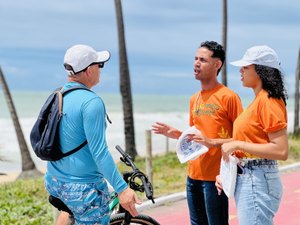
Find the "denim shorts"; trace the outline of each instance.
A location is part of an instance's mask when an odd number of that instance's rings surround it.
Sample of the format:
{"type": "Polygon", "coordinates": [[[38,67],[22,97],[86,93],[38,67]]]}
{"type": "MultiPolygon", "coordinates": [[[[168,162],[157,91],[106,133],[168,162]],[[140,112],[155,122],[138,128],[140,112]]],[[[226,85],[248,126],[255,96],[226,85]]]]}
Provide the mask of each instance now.
{"type": "Polygon", "coordinates": [[[69,209],[73,212],[76,224],[92,225],[90,224],[105,225],[109,224],[110,217],[109,206],[108,204],[109,200],[109,193],[106,181],[104,179],[99,182],[95,183],[71,183],[60,181],[46,173],[45,178],[45,186],[49,194],[60,199],[67,205],[69,209]]]}
{"type": "Polygon", "coordinates": [[[273,225],[273,219],[279,207],[282,195],[282,185],[280,177],[276,163],[271,162],[267,166],[265,162],[261,163],[250,163],[242,167],[242,172],[238,173],[237,177],[235,194],[236,208],[237,206],[239,224],[246,225],[273,225]]]}

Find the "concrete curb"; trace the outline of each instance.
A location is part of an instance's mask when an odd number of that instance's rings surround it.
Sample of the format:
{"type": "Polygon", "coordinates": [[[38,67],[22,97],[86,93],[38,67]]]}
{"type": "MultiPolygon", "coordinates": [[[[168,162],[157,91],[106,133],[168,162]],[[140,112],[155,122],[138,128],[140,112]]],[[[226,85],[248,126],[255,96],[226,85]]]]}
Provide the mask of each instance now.
{"type": "MultiPolygon", "coordinates": [[[[176,193],[169,195],[160,197],[155,199],[155,203],[153,204],[151,200],[144,202],[140,205],[136,206],[138,212],[142,212],[141,211],[153,208],[170,203],[186,199],[186,191],[182,192],[176,193]]],[[[279,171],[281,172],[285,172],[291,170],[292,170],[300,168],[300,162],[296,163],[279,167],[279,171]]]]}
{"type": "Polygon", "coordinates": [[[169,203],[179,201],[185,199],[186,199],[186,191],[172,194],[165,196],[160,197],[155,199],[155,203],[153,204],[151,200],[149,200],[145,202],[140,205],[136,206],[138,212],[152,208],[153,208],[169,203]]]}
{"type": "Polygon", "coordinates": [[[285,172],[289,170],[292,170],[300,168],[300,162],[298,162],[296,163],[284,166],[279,167],[279,171],[281,172],[285,172]]]}

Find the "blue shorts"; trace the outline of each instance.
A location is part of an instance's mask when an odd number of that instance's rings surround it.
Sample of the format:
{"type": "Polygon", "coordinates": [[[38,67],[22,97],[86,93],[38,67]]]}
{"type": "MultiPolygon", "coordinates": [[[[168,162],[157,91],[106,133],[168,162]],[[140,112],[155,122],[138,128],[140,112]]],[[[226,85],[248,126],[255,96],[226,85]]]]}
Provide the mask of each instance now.
{"type": "Polygon", "coordinates": [[[45,186],[49,194],[62,200],[68,207],[73,213],[75,218],[76,224],[89,225],[95,224],[100,225],[108,225],[110,220],[109,203],[109,193],[106,181],[104,179],[99,182],[95,183],[71,183],[60,181],[46,173],[45,178],[45,186]]]}
{"type": "Polygon", "coordinates": [[[258,224],[269,225],[274,225],[273,219],[278,210],[281,200],[283,189],[279,172],[275,161],[271,160],[258,160],[259,163],[244,166],[243,169],[237,176],[235,195],[239,224],[248,225],[258,224]]]}

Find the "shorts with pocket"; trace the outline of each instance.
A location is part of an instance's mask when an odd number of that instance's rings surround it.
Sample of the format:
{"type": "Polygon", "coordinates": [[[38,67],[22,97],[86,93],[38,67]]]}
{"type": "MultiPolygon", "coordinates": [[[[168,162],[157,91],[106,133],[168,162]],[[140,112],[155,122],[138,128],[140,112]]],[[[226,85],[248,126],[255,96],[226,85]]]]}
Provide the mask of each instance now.
{"type": "Polygon", "coordinates": [[[76,224],[92,225],[93,224],[101,225],[105,225],[109,224],[110,217],[109,206],[109,193],[106,181],[103,179],[96,183],[72,183],[60,181],[48,174],[45,174],[45,186],[49,194],[62,200],[68,207],[73,213],[75,218],[76,224]]]}

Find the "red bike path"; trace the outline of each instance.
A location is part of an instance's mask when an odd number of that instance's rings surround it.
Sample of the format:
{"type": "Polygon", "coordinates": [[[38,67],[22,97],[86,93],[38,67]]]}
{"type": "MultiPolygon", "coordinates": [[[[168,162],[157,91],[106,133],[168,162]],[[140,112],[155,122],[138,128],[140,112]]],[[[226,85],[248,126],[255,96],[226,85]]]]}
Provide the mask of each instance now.
{"type": "MultiPolygon", "coordinates": [[[[296,169],[287,171],[281,173],[281,175],[283,186],[283,195],[281,203],[278,211],[274,219],[274,225],[300,225],[300,169],[299,167],[296,169]]],[[[141,213],[148,215],[154,218],[162,225],[181,225],[190,224],[189,219],[189,214],[186,200],[185,198],[180,200],[164,204],[159,206],[144,210],[141,213]]],[[[238,225],[237,212],[235,207],[235,203],[232,197],[229,202],[229,225],[238,225]]]]}

